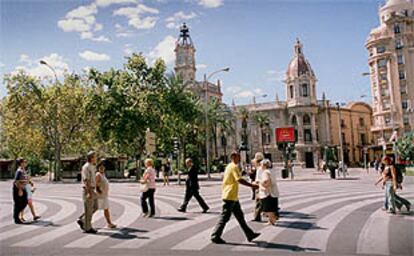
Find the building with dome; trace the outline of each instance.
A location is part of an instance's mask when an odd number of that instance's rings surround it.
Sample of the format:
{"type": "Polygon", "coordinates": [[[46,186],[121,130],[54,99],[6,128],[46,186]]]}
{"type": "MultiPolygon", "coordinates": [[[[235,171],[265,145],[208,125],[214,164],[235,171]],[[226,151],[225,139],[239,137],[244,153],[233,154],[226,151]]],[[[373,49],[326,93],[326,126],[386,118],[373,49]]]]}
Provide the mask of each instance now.
{"type": "Polygon", "coordinates": [[[375,144],[379,145],[378,150],[382,152],[382,145],[386,146],[387,150],[391,153],[392,147],[390,140],[393,134],[399,135],[414,130],[414,116],[413,112],[414,108],[414,0],[389,0],[379,9],[380,25],[372,30],[369,35],[365,45],[369,53],[368,61],[370,73],[373,111],[373,124],[371,128],[373,135],[375,144]]]}
{"type": "MultiPolygon", "coordinates": [[[[283,162],[282,154],[277,147],[275,136],[275,129],[281,127],[294,127],[297,140],[295,145],[296,157],[294,164],[309,168],[316,168],[323,157],[323,152],[326,147],[338,147],[342,138],[344,162],[350,165],[363,164],[363,159],[372,160],[367,154],[366,148],[371,142],[371,123],[372,109],[368,104],[361,102],[352,102],[344,106],[332,105],[323,93],[322,99],[317,99],[317,77],[303,51],[303,45],[298,38],[293,48],[294,48],[293,56],[287,67],[285,78],[285,100],[281,101],[277,95],[273,101],[264,103],[256,103],[254,98],[252,104],[244,105],[235,105],[229,106],[234,115],[233,124],[234,129],[231,133],[218,129],[215,143],[210,143],[218,146],[217,150],[210,149],[211,155],[210,159],[219,159],[224,160],[229,159],[228,155],[231,151],[240,147],[242,140],[247,142],[246,160],[250,161],[251,157],[258,151],[264,152],[266,157],[277,163],[283,162]],[[258,122],[258,116],[263,116],[269,121],[264,124],[258,122]],[[241,117],[243,114],[247,117],[244,123],[241,117]]],[[[175,73],[182,78],[188,89],[192,91],[201,99],[205,99],[206,87],[208,99],[216,98],[221,101],[222,96],[220,82],[216,84],[196,81],[195,48],[189,33],[188,27],[184,23],[180,29],[180,33],[175,50],[176,56],[175,73]]]]}
{"type": "MultiPolygon", "coordinates": [[[[363,102],[351,102],[344,106],[333,105],[323,93],[322,99],[317,99],[317,77],[309,62],[305,57],[303,45],[298,38],[294,46],[293,57],[288,65],[285,77],[285,101],[281,101],[277,95],[273,102],[256,103],[254,99],[252,104],[237,106],[233,104],[232,109],[237,117],[242,112],[248,112],[247,139],[248,143],[247,162],[257,151],[264,151],[266,157],[277,163],[281,163],[283,159],[282,153],[278,150],[275,135],[275,129],[281,127],[294,127],[297,140],[295,145],[296,157],[294,163],[305,168],[317,168],[323,157],[325,147],[339,148],[341,137],[343,146],[343,161],[352,166],[363,165],[365,159],[368,163],[372,158],[367,150],[371,142],[371,120],[372,110],[370,106],[363,102]],[[265,125],[259,123],[257,116],[265,116],[268,121],[265,125]]],[[[235,119],[236,134],[233,138],[229,138],[228,146],[233,148],[241,142],[242,124],[240,117],[235,119]]]]}

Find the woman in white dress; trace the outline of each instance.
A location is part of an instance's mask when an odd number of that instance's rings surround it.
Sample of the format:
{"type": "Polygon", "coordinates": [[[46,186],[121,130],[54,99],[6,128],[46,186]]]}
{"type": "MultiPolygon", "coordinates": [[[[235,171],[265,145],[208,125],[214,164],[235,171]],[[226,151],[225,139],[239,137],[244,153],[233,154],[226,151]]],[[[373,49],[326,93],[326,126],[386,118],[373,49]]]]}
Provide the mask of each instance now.
{"type": "Polygon", "coordinates": [[[268,225],[275,225],[279,215],[278,210],[278,201],[279,193],[277,184],[276,179],[276,172],[269,167],[271,167],[271,163],[269,159],[264,159],[261,163],[262,175],[259,181],[259,191],[258,195],[262,203],[262,210],[264,214],[268,217],[268,225]]]}
{"type": "Polygon", "coordinates": [[[104,160],[101,160],[97,166],[96,181],[96,186],[98,202],[98,209],[103,209],[104,211],[104,215],[106,219],[108,228],[116,228],[116,225],[111,221],[111,217],[109,209],[109,202],[108,197],[109,193],[109,182],[107,178],[106,179],[105,171],[104,160]]]}

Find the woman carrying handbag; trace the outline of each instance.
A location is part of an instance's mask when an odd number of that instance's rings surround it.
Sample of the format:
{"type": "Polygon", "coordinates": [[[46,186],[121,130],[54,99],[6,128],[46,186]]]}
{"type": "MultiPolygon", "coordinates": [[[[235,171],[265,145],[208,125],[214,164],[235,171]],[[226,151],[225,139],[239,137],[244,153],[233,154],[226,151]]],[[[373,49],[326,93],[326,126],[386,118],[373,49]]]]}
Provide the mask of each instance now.
{"type": "Polygon", "coordinates": [[[154,168],[153,167],[153,160],[151,159],[146,159],[144,164],[145,164],[146,169],[141,180],[140,179],[141,189],[141,204],[143,215],[144,217],[148,217],[150,218],[154,216],[155,214],[154,193],[155,193],[156,185],[155,181],[156,177],[156,172],[154,168]],[[147,200],[148,198],[150,209],[150,214],[148,210],[147,200]]]}

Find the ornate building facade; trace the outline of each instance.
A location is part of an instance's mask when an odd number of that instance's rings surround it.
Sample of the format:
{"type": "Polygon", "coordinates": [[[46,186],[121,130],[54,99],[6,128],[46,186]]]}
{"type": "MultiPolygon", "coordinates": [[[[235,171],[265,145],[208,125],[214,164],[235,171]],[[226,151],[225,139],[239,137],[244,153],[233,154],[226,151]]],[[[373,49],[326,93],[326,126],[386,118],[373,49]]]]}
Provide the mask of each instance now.
{"type": "MultiPolygon", "coordinates": [[[[369,161],[370,157],[367,149],[371,142],[371,120],[372,110],[370,106],[363,102],[351,102],[344,106],[333,105],[326,98],[324,94],[321,100],[317,100],[317,78],[309,62],[305,57],[302,44],[298,39],[294,47],[294,55],[288,66],[285,77],[285,101],[280,101],[277,96],[273,102],[235,106],[231,106],[234,112],[239,113],[247,110],[249,114],[248,123],[248,141],[249,149],[248,153],[251,157],[255,152],[263,151],[268,158],[277,163],[283,160],[281,152],[277,148],[275,133],[275,129],[281,127],[294,127],[297,139],[295,147],[296,151],[296,157],[295,164],[308,168],[317,167],[323,157],[324,147],[337,147],[341,144],[338,138],[342,138],[344,162],[350,165],[362,165],[364,160],[369,161]],[[256,120],[258,115],[267,117],[268,123],[263,126],[256,120]]],[[[241,121],[238,117],[235,123],[237,134],[241,134],[242,126],[241,121]]],[[[240,142],[240,138],[235,138],[232,144],[234,145],[240,142]]]]}
{"type": "MultiPolygon", "coordinates": [[[[281,127],[294,127],[297,136],[295,164],[310,168],[315,168],[323,157],[323,148],[328,147],[336,147],[340,144],[339,140],[341,136],[343,143],[344,161],[349,164],[362,163],[366,153],[367,145],[371,144],[371,123],[372,109],[368,104],[361,102],[354,102],[344,106],[338,107],[331,104],[324,94],[321,100],[317,100],[317,78],[309,62],[305,57],[302,44],[298,39],[294,46],[294,55],[288,65],[285,78],[285,101],[280,101],[276,95],[275,101],[263,103],[244,105],[235,105],[229,106],[233,114],[234,131],[230,133],[219,129],[216,136],[217,140],[214,144],[218,145],[218,150],[209,150],[212,152],[211,159],[230,159],[224,155],[229,153],[234,149],[239,148],[243,136],[247,137],[247,160],[251,159],[255,152],[264,151],[265,155],[274,162],[282,162],[282,154],[277,148],[275,133],[275,129],[281,127]],[[256,120],[258,115],[265,116],[268,121],[264,126],[256,120]],[[241,119],[242,112],[247,118],[247,124],[241,119]]],[[[205,100],[206,84],[208,84],[207,94],[209,99],[214,98],[221,100],[222,95],[220,83],[215,84],[196,81],[195,49],[187,27],[184,23],[180,30],[180,35],[175,48],[176,56],[175,72],[181,77],[188,88],[201,98],[205,100]]]]}
{"type": "Polygon", "coordinates": [[[390,138],[395,130],[398,135],[414,130],[414,118],[413,114],[414,100],[414,0],[388,0],[385,5],[379,9],[380,25],[371,31],[365,45],[369,53],[369,57],[368,61],[370,72],[373,113],[373,124],[371,130],[373,134],[375,144],[383,144],[389,142],[390,138]]]}

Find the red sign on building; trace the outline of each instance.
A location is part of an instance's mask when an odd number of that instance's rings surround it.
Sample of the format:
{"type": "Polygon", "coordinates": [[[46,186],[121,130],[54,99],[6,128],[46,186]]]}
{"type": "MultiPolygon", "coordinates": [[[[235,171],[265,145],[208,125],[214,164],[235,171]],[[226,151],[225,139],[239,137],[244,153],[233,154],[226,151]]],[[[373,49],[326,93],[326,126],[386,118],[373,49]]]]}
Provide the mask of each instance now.
{"type": "Polygon", "coordinates": [[[291,143],[295,142],[295,132],[294,127],[285,127],[283,128],[276,128],[275,132],[276,134],[276,142],[279,143],[291,142],[291,143]]]}

